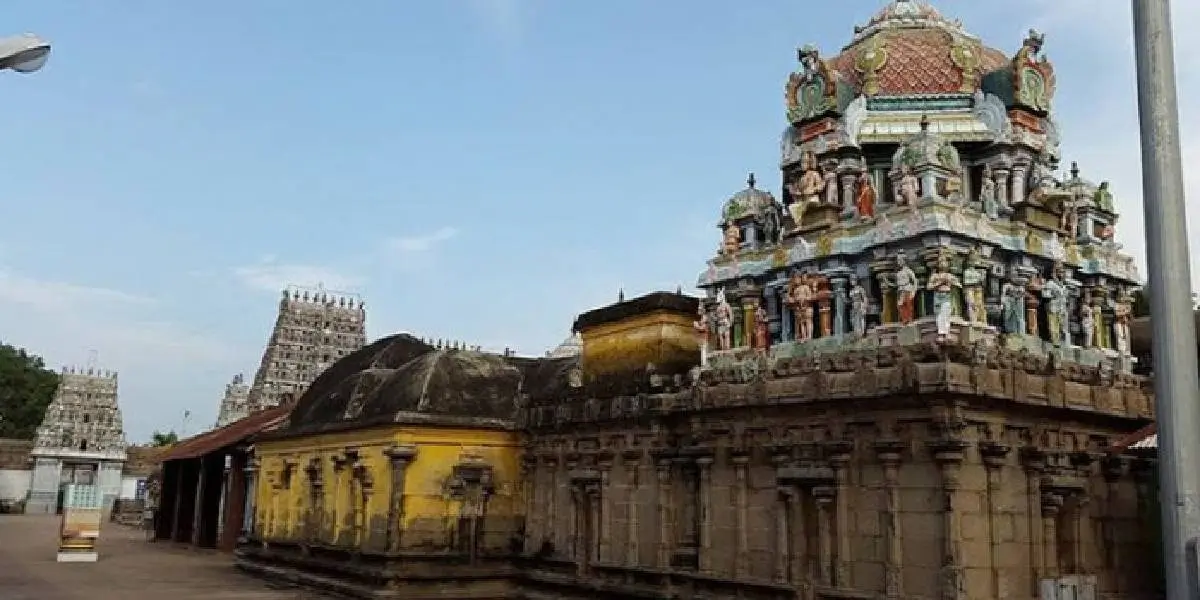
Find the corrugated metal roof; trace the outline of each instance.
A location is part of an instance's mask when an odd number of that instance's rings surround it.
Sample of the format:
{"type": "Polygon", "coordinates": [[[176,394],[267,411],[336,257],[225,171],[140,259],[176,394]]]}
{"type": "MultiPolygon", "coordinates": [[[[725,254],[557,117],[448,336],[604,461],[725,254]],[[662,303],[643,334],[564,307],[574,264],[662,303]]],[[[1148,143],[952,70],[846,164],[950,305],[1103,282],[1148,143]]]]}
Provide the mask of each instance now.
{"type": "Polygon", "coordinates": [[[294,405],[286,404],[259,412],[220,428],[185,439],[172,447],[164,453],[160,460],[164,462],[196,458],[223,448],[237,444],[256,434],[279,425],[290,413],[294,405]]]}

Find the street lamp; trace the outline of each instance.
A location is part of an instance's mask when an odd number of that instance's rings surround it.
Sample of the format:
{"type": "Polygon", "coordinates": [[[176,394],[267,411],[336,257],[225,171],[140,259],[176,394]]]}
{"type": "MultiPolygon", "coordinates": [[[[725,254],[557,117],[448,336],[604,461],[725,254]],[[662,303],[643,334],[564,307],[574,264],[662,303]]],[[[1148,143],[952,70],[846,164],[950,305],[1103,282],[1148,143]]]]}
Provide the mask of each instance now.
{"type": "Polygon", "coordinates": [[[24,34],[0,38],[0,70],[9,69],[21,73],[31,73],[39,70],[46,64],[51,48],[50,43],[32,34],[24,34]]]}
{"type": "Polygon", "coordinates": [[[1192,303],[1188,243],[1170,7],[1170,0],[1132,0],[1142,158],[1143,196],[1151,305],[1152,349],[1158,432],[1159,483],[1167,599],[1172,600],[1200,598],[1196,550],[1200,534],[1200,385],[1198,381],[1196,337],[1192,303]]]}

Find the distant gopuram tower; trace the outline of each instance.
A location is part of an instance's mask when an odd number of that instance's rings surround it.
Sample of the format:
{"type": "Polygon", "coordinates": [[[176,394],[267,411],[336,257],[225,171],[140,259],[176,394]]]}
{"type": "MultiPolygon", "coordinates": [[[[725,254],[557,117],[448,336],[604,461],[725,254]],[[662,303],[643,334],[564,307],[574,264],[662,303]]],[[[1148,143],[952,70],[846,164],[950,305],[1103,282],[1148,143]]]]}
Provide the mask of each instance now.
{"type": "Polygon", "coordinates": [[[219,428],[248,416],[248,408],[247,404],[250,386],[245,383],[243,374],[239,373],[233,377],[230,383],[226,385],[224,396],[221,402],[217,421],[215,426],[219,428]]]}
{"type": "Polygon", "coordinates": [[[33,468],[30,496],[25,511],[36,514],[54,513],[58,510],[60,489],[67,483],[97,484],[103,497],[103,510],[108,511],[120,491],[126,444],[121,413],[118,404],[118,373],[93,368],[63,367],[59,386],[36,433],[35,447],[31,453],[33,468]]]}
{"type": "Polygon", "coordinates": [[[278,315],[246,402],[248,414],[279,405],[285,395],[300,396],[317,376],[338,359],[364,346],[366,341],[364,304],[359,295],[327,291],[322,288],[312,289],[290,286],[282,291],[278,315]]]}

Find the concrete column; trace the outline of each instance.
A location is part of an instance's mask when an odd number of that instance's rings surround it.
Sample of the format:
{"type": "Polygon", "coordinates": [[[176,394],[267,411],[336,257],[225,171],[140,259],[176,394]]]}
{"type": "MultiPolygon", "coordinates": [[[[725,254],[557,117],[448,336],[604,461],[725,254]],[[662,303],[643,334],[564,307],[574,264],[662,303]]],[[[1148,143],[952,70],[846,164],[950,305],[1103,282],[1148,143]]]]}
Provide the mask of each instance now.
{"type": "Polygon", "coordinates": [[[256,535],[256,510],[258,478],[257,475],[257,460],[247,456],[246,464],[243,470],[246,482],[245,487],[244,512],[242,526],[243,530],[242,535],[246,537],[252,537],[256,535]]]}
{"type": "Polygon", "coordinates": [[[204,520],[204,498],[207,478],[209,470],[208,462],[204,456],[198,459],[194,459],[199,463],[199,470],[196,479],[195,491],[191,517],[192,525],[192,529],[190,533],[190,542],[192,546],[200,546],[202,528],[204,520]]]}

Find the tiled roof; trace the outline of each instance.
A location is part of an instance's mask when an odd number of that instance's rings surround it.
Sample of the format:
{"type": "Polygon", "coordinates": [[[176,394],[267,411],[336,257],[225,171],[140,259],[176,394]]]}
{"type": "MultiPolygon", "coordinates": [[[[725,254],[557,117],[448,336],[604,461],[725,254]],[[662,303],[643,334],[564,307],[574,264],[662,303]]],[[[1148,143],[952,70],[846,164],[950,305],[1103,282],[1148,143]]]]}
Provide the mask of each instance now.
{"type": "Polygon", "coordinates": [[[1140,429],[1119,440],[1113,444],[1113,450],[1118,452],[1127,450],[1148,449],[1157,449],[1157,430],[1156,423],[1152,423],[1140,429]]]}
{"type": "Polygon", "coordinates": [[[196,458],[220,449],[237,444],[256,434],[279,425],[291,412],[293,405],[286,404],[259,412],[220,428],[185,439],[168,449],[161,457],[161,462],[196,458]]]}

